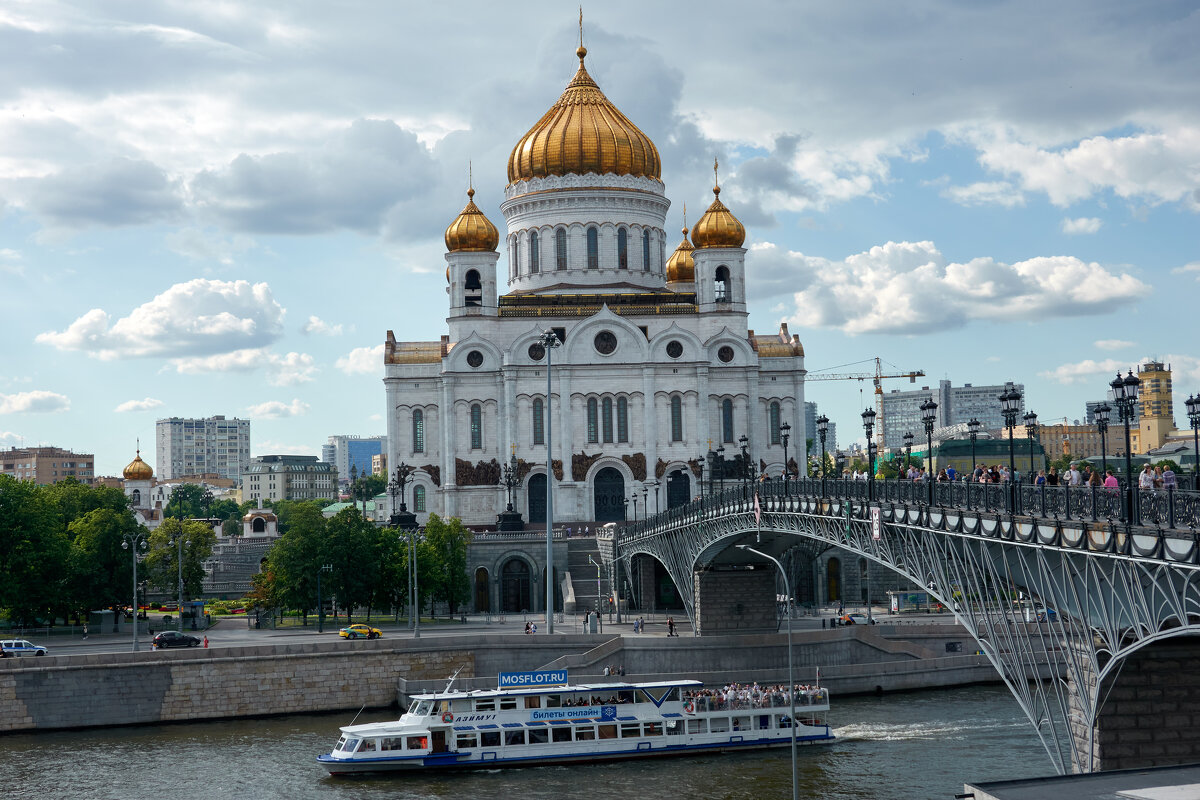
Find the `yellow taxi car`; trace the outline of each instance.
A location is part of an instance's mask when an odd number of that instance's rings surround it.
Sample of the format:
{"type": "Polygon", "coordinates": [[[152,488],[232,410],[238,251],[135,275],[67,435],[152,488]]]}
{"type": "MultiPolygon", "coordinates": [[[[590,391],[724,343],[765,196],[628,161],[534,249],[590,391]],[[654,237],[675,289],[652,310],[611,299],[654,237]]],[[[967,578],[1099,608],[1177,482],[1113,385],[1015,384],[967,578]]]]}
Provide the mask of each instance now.
{"type": "Polygon", "coordinates": [[[353,639],[361,638],[372,639],[376,639],[382,636],[382,631],[364,624],[354,624],[339,630],[339,634],[342,638],[353,639]]]}

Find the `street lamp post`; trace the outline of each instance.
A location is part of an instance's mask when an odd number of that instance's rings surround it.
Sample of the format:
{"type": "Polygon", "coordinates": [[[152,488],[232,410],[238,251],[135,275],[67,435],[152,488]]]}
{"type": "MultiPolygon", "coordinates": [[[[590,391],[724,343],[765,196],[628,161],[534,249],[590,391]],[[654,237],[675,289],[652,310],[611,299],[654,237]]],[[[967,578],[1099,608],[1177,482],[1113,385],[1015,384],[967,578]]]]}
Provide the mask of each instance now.
{"type": "Polygon", "coordinates": [[[906,470],[911,463],[911,451],[914,435],[910,430],[903,435],[903,439],[905,450],[905,459],[904,466],[906,470]]]}
{"type": "Polygon", "coordinates": [[[1106,444],[1106,435],[1109,425],[1111,408],[1106,402],[1096,408],[1095,413],[1096,424],[1101,440],[1102,475],[1107,475],[1106,444]]]}
{"type": "Polygon", "coordinates": [[[137,570],[139,549],[144,553],[148,547],[146,539],[147,533],[143,532],[123,534],[122,548],[131,551],[132,559],[132,576],[133,602],[132,606],[133,624],[132,649],[135,653],[139,649],[138,634],[138,621],[139,611],[137,570]]]}
{"type": "Polygon", "coordinates": [[[1010,461],[1009,485],[1007,493],[1010,513],[1015,510],[1013,488],[1015,484],[1015,456],[1013,434],[1016,423],[1017,416],[1020,410],[1021,396],[1013,384],[1008,383],[1004,392],[999,396],[1004,423],[1008,433],[1010,461]]]}
{"type": "Polygon", "coordinates": [[[539,339],[546,351],[547,381],[547,391],[545,407],[546,421],[545,427],[546,435],[546,552],[545,556],[546,566],[545,596],[546,618],[545,630],[548,636],[553,633],[554,608],[554,572],[552,531],[553,527],[553,486],[554,482],[552,448],[552,386],[551,381],[552,353],[561,343],[554,331],[547,329],[539,339]]]}
{"type": "Polygon", "coordinates": [[[749,439],[744,433],[738,440],[741,450],[742,459],[743,485],[743,499],[748,499],[749,493],[748,487],[751,474],[748,449],[749,439]]]}
{"type": "Polygon", "coordinates": [[[633,505],[633,516],[635,523],[637,520],[637,495],[635,489],[631,494],[630,500],[632,501],[633,505]]]}
{"type": "Polygon", "coordinates": [[[408,512],[405,501],[405,486],[412,481],[411,477],[416,469],[402,461],[396,468],[387,487],[391,500],[392,513],[390,519],[390,526],[394,529],[407,530],[409,534],[408,572],[409,596],[409,614],[410,624],[415,638],[419,638],[419,614],[417,610],[417,598],[415,540],[417,525],[415,514],[408,512]]]}
{"type": "Polygon", "coordinates": [[[982,423],[977,418],[973,418],[967,423],[971,446],[971,478],[973,479],[975,471],[977,467],[976,458],[976,442],[979,432],[982,427],[982,423]]]}
{"type": "Polygon", "coordinates": [[[725,451],[723,444],[718,446],[716,453],[717,455],[717,463],[719,468],[720,484],[720,493],[723,494],[724,490],[724,482],[726,475],[726,469],[724,453],[725,451]]]}
{"type": "Polygon", "coordinates": [[[602,627],[603,621],[601,614],[601,600],[602,596],[601,581],[601,566],[589,554],[588,559],[589,563],[597,568],[597,589],[596,612],[599,627],[599,632],[603,633],[602,627]]]}
{"type": "Polygon", "coordinates": [[[707,456],[702,452],[697,458],[697,463],[699,470],[699,474],[698,478],[700,491],[700,497],[703,498],[704,494],[704,469],[707,456]]]}
{"type": "Polygon", "coordinates": [[[318,617],[318,633],[323,633],[324,612],[321,587],[322,573],[332,572],[332,565],[327,563],[321,566],[317,571],[317,595],[318,617]]]}
{"type": "Polygon", "coordinates": [[[784,494],[787,495],[788,477],[789,469],[788,448],[790,437],[790,431],[791,427],[789,423],[785,421],[779,425],[780,435],[784,451],[784,467],[783,471],[784,481],[784,494]]]}
{"type": "Polygon", "coordinates": [[[1038,419],[1036,413],[1030,411],[1023,416],[1028,440],[1029,440],[1029,454],[1030,464],[1028,474],[1032,485],[1035,481],[1036,477],[1034,463],[1034,446],[1039,433],[1039,428],[1038,419]]]}
{"type": "Polygon", "coordinates": [[[1188,399],[1185,404],[1190,425],[1193,431],[1195,461],[1193,472],[1196,490],[1200,490],[1200,396],[1192,395],[1188,399]]]}
{"type": "Polygon", "coordinates": [[[178,581],[177,588],[178,594],[177,617],[177,630],[182,633],[183,627],[183,598],[184,588],[182,572],[182,563],[184,538],[183,532],[184,515],[181,496],[177,501],[176,494],[179,490],[178,486],[172,493],[171,500],[176,502],[176,515],[179,526],[179,531],[176,535],[175,540],[167,543],[177,545],[177,565],[178,581]]]}
{"type": "Polygon", "coordinates": [[[874,474],[873,441],[872,434],[876,417],[876,413],[874,409],[868,408],[861,415],[866,436],[867,445],[868,471],[868,502],[873,501],[874,489],[874,474]]]}
{"type": "Polygon", "coordinates": [[[818,435],[821,445],[821,467],[822,495],[825,490],[824,482],[827,476],[826,455],[826,446],[829,420],[824,414],[816,419],[816,423],[818,435]]]}
{"type": "MultiPolygon", "coordinates": [[[[748,545],[739,544],[737,547],[769,560],[776,565],[782,575],[785,587],[785,600],[787,615],[788,647],[788,694],[790,701],[790,716],[793,800],[798,800],[798,780],[795,699],[796,686],[793,671],[792,638],[791,609],[792,598],[788,576],[780,561],[775,558],[748,545]]],[[[868,443],[871,435],[868,434],[868,443]]]]}
{"type": "Polygon", "coordinates": [[[658,512],[657,503],[657,481],[653,481],[648,484],[643,481],[643,501],[644,517],[648,519],[650,515],[649,510],[648,496],[649,492],[649,486],[652,485],[655,487],[656,499],[656,513],[658,512]]]}
{"type": "Polygon", "coordinates": [[[1126,474],[1127,524],[1132,524],[1134,517],[1134,501],[1136,497],[1133,485],[1130,434],[1130,425],[1137,402],[1140,380],[1129,370],[1126,377],[1122,378],[1118,372],[1116,378],[1109,384],[1113,391],[1120,419],[1124,427],[1126,474]]]}

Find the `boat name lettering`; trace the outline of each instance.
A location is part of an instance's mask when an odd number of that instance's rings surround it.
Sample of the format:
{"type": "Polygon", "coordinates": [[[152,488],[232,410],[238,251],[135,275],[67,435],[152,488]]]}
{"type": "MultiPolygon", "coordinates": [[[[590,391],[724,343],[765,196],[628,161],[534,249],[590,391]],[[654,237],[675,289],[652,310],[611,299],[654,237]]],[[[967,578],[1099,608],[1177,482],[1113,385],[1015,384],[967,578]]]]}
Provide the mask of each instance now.
{"type": "Polygon", "coordinates": [[[502,689],[523,688],[532,688],[550,686],[562,686],[568,684],[568,675],[567,670],[553,670],[551,671],[516,672],[503,672],[499,673],[498,687],[502,689]]]}
{"type": "Polygon", "coordinates": [[[531,711],[530,721],[540,721],[586,719],[599,717],[603,721],[616,720],[617,706],[606,705],[600,706],[540,709],[531,711]]]}
{"type": "Polygon", "coordinates": [[[456,722],[479,722],[496,719],[496,714],[461,714],[455,717],[456,722]]]}

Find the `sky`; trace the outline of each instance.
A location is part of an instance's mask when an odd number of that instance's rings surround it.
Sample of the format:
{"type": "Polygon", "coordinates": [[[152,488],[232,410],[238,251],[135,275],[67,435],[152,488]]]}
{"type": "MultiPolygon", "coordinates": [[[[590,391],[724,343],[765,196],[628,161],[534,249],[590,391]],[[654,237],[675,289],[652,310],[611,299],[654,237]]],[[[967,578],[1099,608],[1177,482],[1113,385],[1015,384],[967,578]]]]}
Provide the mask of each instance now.
{"type": "MultiPolygon", "coordinates": [[[[463,206],[471,170],[480,206],[498,228],[508,152],[562,92],[577,67],[578,9],[562,2],[80,2],[0,0],[0,448],[46,444],[95,453],[97,474],[119,474],[140,439],[152,462],[155,419],[223,414],[252,419],[252,453],[317,453],[327,435],[384,433],[382,344],[389,329],[401,340],[436,340],[445,330],[444,231],[463,206]]],[[[722,199],[747,227],[750,327],[765,334],[785,320],[803,342],[809,371],[871,371],[874,356],[898,371],[925,370],[920,385],[1021,382],[1042,422],[1082,418],[1085,400],[1101,398],[1113,375],[1153,356],[1174,366],[1176,424],[1187,424],[1182,400],[1200,389],[1195,310],[1200,299],[1200,8],[1193,2],[784,2],[777,0],[676,4],[612,1],[583,10],[588,69],[610,99],[657,143],[669,200],[668,239],[711,202],[712,161],[721,159],[722,199]]],[[[859,414],[870,400],[870,384],[810,381],[805,394],[837,423],[840,443],[862,436],[859,414]]]]}

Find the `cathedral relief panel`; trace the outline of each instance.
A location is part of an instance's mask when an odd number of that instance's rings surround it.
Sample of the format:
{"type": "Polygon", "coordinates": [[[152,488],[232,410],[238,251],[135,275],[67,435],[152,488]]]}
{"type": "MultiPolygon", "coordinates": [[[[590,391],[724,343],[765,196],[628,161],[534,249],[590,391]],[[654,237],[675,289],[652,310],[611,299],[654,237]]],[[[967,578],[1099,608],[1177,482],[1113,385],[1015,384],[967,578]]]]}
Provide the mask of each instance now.
{"type": "Polygon", "coordinates": [[[456,458],[456,485],[461,486],[497,486],[500,482],[501,468],[496,459],[474,463],[463,459],[456,458]]]}
{"type": "Polygon", "coordinates": [[[645,481],[647,474],[647,467],[645,453],[640,453],[629,454],[621,456],[622,461],[628,466],[635,480],[640,481],[645,481]]]}
{"type": "Polygon", "coordinates": [[[439,487],[441,486],[440,473],[440,466],[431,464],[428,464],[421,467],[420,469],[428,474],[435,485],[439,487]]]}

